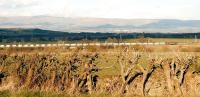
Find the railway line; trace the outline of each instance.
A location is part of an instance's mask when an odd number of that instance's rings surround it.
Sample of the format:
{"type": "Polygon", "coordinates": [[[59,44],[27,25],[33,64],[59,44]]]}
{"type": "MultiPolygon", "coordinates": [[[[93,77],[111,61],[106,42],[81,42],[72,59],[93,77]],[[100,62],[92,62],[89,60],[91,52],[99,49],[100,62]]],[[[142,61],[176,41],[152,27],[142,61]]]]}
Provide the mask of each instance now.
{"type": "Polygon", "coordinates": [[[30,48],[45,47],[43,48],[48,47],[77,47],[92,46],[127,46],[142,45],[152,46],[155,45],[190,45],[192,44],[184,43],[170,44],[163,42],[155,42],[153,43],[59,43],[55,44],[57,43],[47,44],[33,44],[29,43],[23,44],[0,44],[0,48],[30,48]]]}

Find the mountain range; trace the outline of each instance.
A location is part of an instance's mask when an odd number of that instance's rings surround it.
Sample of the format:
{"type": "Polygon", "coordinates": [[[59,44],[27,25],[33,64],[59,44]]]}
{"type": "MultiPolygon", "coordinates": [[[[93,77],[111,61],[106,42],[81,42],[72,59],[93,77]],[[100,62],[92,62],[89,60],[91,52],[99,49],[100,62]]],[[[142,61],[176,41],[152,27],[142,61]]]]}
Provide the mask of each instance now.
{"type": "Polygon", "coordinates": [[[100,18],[79,18],[61,17],[41,16],[29,16],[31,17],[25,16],[17,17],[0,17],[0,28],[37,28],[41,29],[57,31],[70,32],[157,32],[170,33],[168,32],[175,33],[183,33],[200,32],[200,20],[186,20],[166,19],[120,19],[100,18]]]}

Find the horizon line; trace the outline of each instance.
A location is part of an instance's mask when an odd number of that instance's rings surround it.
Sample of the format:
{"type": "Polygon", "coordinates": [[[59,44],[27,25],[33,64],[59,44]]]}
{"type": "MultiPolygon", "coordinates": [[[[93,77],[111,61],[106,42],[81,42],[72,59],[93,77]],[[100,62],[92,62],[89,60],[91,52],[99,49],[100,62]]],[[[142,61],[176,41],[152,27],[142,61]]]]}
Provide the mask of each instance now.
{"type": "Polygon", "coordinates": [[[34,16],[25,15],[11,16],[2,16],[0,15],[1,18],[5,18],[20,17],[48,17],[63,18],[76,18],[74,19],[79,18],[86,18],[91,19],[89,18],[94,19],[114,19],[129,20],[179,20],[183,21],[192,20],[200,20],[200,19],[187,19],[173,18],[118,18],[104,17],[84,17],[78,16],[80,17],[76,16],[72,17],[73,16],[65,16],[67,17],[63,16],[59,16],[45,15],[32,15],[34,16]]]}

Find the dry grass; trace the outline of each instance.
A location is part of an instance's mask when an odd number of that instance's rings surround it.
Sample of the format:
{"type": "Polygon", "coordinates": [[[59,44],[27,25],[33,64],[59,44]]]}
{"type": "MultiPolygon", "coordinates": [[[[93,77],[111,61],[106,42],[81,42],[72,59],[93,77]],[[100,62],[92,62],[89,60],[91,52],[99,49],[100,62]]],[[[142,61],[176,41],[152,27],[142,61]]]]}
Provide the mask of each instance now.
{"type": "Polygon", "coordinates": [[[183,97],[181,96],[189,97],[200,96],[200,65],[199,67],[200,59],[200,54],[197,52],[190,51],[192,47],[168,46],[137,46],[135,47],[91,47],[70,49],[66,48],[38,48],[32,49],[28,48],[24,49],[7,49],[1,50],[0,59],[0,73],[1,80],[0,91],[0,96],[5,97],[28,97],[69,97],[107,97],[114,96],[112,97],[127,96],[127,97],[134,96],[172,96],[183,97]],[[180,50],[183,48],[188,50],[180,50]]]}

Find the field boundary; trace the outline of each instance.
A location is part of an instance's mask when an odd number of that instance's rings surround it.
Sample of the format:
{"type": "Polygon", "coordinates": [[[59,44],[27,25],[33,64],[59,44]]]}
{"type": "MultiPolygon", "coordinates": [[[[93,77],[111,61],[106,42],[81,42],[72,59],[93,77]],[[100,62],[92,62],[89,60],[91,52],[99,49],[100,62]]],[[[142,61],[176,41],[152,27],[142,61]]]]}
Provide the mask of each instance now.
{"type": "Polygon", "coordinates": [[[200,44],[196,44],[182,43],[170,44],[166,42],[153,42],[149,43],[59,43],[39,44],[25,43],[27,44],[2,44],[1,43],[0,48],[25,48],[29,47],[30,49],[30,47],[34,48],[39,47],[78,47],[93,46],[127,46],[142,45],[147,46],[166,45],[198,45],[200,44]]]}

